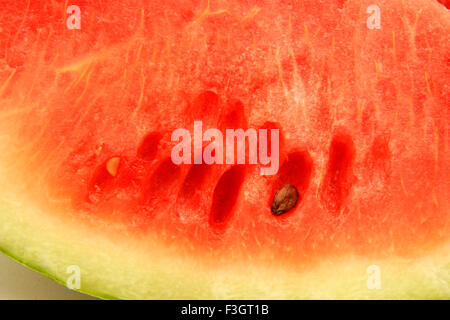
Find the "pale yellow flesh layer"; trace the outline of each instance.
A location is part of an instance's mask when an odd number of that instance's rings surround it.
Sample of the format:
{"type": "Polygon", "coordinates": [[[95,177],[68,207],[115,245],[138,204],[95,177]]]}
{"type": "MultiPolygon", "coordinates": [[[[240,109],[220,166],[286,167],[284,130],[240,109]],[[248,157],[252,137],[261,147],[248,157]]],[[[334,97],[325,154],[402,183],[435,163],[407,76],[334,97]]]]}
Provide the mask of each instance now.
{"type": "Polygon", "coordinates": [[[0,199],[0,250],[26,265],[64,284],[73,282],[74,269],[69,266],[77,266],[81,272],[79,291],[105,298],[144,299],[339,299],[377,299],[381,298],[408,299],[450,299],[450,246],[446,243],[423,258],[407,259],[394,257],[382,260],[376,260],[350,255],[337,259],[324,261],[321,265],[307,271],[281,270],[278,264],[275,268],[268,260],[266,265],[236,262],[230,266],[212,270],[207,268],[197,259],[181,254],[175,254],[173,250],[164,246],[149,235],[145,242],[126,235],[109,236],[93,232],[88,227],[74,221],[63,221],[41,211],[31,204],[17,199],[17,195],[3,193],[0,199]]]}

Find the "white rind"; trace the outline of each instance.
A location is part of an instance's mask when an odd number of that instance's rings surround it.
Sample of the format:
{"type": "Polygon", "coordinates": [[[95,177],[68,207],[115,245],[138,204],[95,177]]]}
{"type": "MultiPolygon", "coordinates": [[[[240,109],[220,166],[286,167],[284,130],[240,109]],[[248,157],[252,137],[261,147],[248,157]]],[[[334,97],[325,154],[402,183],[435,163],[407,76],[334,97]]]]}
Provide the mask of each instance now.
{"type": "Polygon", "coordinates": [[[91,231],[88,227],[74,221],[66,222],[40,211],[33,205],[17,201],[3,194],[0,200],[0,247],[2,251],[24,264],[64,284],[71,274],[67,272],[67,266],[78,265],[81,271],[81,292],[105,298],[136,299],[320,299],[407,299],[450,299],[450,245],[445,245],[422,258],[414,259],[393,258],[375,261],[363,257],[347,256],[325,262],[312,270],[300,272],[281,269],[276,263],[268,261],[267,265],[234,264],[220,269],[208,270],[199,261],[183,255],[176,255],[172,249],[163,247],[149,237],[146,242],[119,235],[113,238],[91,231]],[[381,289],[367,289],[367,267],[374,264],[380,267],[381,289]]]}

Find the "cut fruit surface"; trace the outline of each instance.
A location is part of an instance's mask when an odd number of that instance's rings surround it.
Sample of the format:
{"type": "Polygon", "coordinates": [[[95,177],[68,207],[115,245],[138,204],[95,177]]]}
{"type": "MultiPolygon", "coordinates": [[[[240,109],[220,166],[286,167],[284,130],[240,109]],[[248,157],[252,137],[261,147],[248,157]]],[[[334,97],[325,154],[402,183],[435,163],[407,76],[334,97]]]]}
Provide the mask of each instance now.
{"type": "MultiPolygon", "coordinates": [[[[0,17],[0,250],[25,264],[65,284],[70,265],[81,269],[81,291],[104,298],[450,298],[450,152],[449,148],[450,92],[450,12],[436,0],[386,1],[349,0],[345,1],[165,1],[125,1],[79,2],[81,29],[68,30],[66,6],[45,1],[9,1],[0,17]],[[201,123],[203,132],[222,132],[225,138],[228,129],[256,130],[258,139],[267,128],[267,151],[279,147],[279,168],[274,175],[262,175],[263,162],[250,163],[251,138],[241,150],[247,151],[243,165],[236,150],[233,163],[216,164],[198,163],[197,150],[203,156],[212,147],[206,142],[197,146],[195,123],[201,123]],[[188,164],[173,162],[174,132],[185,128],[192,136],[192,155],[188,164]],[[368,6],[380,8],[380,28],[368,28],[368,6]],[[279,130],[278,142],[269,132],[279,130]]],[[[264,149],[258,140],[257,151],[264,149]]]]}

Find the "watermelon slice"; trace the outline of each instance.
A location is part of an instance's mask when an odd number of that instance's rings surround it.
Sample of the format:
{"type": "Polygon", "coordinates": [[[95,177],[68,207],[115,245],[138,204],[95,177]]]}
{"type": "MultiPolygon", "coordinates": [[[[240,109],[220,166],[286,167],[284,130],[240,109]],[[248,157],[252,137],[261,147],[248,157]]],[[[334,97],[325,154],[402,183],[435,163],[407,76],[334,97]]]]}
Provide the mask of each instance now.
{"type": "MultiPolygon", "coordinates": [[[[231,1],[182,0],[172,1],[80,1],[74,2],[6,0],[0,14],[0,250],[24,264],[78,290],[104,298],[209,298],[273,298],[277,299],[318,298],[450,298],[450,152],[449,148],[450,92],[450,12],[437,0],[231,1]],[[267,150],[279,150],[278,165],[271,174],[260,174],[268,162],[236,161],[208,164],[192,155],[185,162],[175,163],[171,155],[178,144],[172,136],[181,129],[194,135],[195,122],[225,134],[227,129],[255,130],[261,142],[264,130],[280,133],[276,136],[267,135],[267,150]]],[[[212,146],[196,139],[192,144],[201,152],[212,146]]],[[[250,140],[244,151],[251,152],[250,140]]],[[[231,157],[239,155],[232,148],[231,157]]]]}

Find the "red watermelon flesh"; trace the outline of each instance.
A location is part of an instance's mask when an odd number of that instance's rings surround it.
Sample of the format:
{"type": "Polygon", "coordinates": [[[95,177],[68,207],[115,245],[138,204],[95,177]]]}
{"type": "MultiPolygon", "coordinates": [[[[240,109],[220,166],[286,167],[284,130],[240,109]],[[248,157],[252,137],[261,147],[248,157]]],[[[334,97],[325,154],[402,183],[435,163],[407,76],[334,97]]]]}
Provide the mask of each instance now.
{"type": "Polygon", "coordinates": [[[450,191],[449,110],[450,12],[437,1],[217,1],[124,1],[79,1],[82,29],[68,30],[66,5],[45,1],[8,1],[0,14],[0,214],[0,246],[4,252],[64,283],[66,265],[76,264],[84,270],[82,291],[96,295],[126,298],[191,298],[430,297],[449,298],[449,198],[450,191]],[[173,164],[171,132],[182,127],[192,132],[194,121],[202,121],[204,128],[280,129],[280,167],[276,175],[260,175],[261,165],[173,164]],[[276,192],[287,184],[295,186],[300,196],[295,207],[281,216],[270,213],[276,192]],[[379,263],[388,281],[380,291],[371,291],[365,286],[366,266],[379,263]],[[369,5],[380,7],[380,29],[367,28],[369,5]]]}

